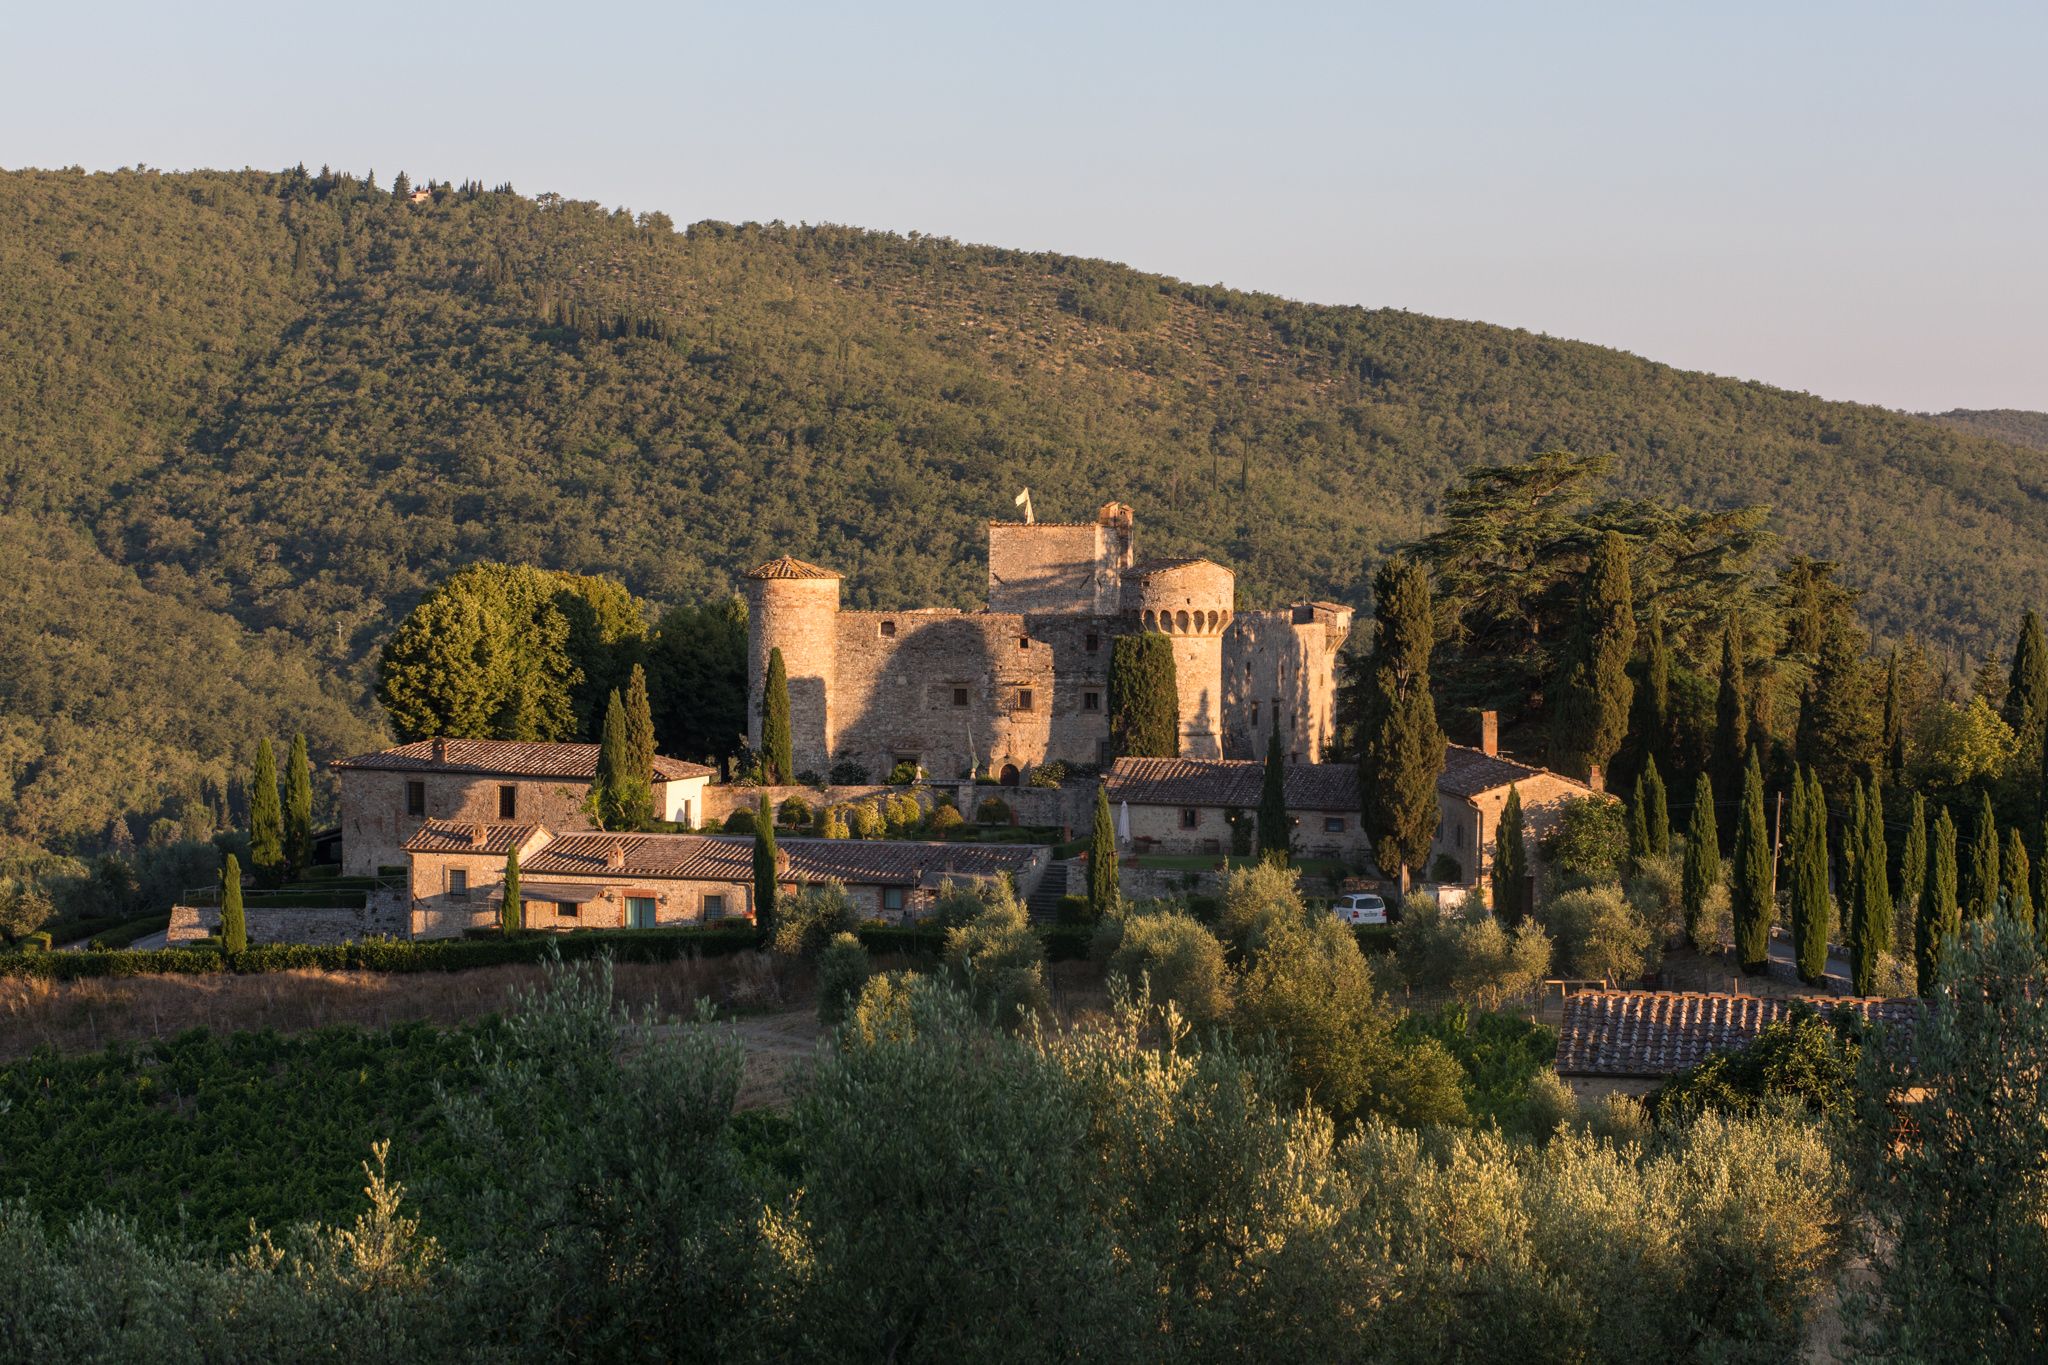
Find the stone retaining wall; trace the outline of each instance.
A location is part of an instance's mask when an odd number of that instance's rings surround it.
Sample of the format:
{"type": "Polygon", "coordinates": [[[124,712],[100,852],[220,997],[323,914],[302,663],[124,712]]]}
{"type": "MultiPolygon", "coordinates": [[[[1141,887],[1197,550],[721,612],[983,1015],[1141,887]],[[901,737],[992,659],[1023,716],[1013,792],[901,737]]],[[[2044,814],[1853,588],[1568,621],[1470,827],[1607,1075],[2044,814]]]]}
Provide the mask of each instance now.
{"type": "MultiPolygon", "coordinates": [[[[994,784],[932,783],[926,793],[939,792],[952,796],[965,818],[972,823],[981,801],[993,795],[1008,804],[1016,824],[1070,828],[1080,837],[1092,815],[1095,783],[1079,779],[1061,788],[1007,787],[994,784]]],[[[764,793],[774,809],[790,796],[802,797],[814,810],[872,798],[881,801],[893,794],[912,789],[885,785],[835,786],[822,789],[799,785],[756,786],[712,785],[704,793],[705,819],[722,821],[736,809],[753,810],[764,793]]]]}
{"type": "MultiPolygon", "coordinates": [[[[364,907],[248,907],[243,914],[249,944],[282,943],[328,945],[379,937],[410,937],[407,895],[399,890],[373,892],[364,907]]],[[[167,940],[172,947],[220,932],[220,909],[179,905],[171,908],[167,940]]]]}

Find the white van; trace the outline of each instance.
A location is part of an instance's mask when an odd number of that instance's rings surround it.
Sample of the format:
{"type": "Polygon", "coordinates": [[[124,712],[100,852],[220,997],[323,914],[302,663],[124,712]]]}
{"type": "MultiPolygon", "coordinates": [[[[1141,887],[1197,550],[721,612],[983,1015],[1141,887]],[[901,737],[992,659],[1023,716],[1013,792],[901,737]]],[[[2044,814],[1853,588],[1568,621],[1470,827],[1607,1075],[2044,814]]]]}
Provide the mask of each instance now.
{"type": "Polygon", "coordinates": [[[1333,911],[1340,921],[1349,925],[1384,925],[1390,922],[1385,901],[1380,895],[1368,893],[1350,893],[1338,897],[1333,906],[1333,911]]]}

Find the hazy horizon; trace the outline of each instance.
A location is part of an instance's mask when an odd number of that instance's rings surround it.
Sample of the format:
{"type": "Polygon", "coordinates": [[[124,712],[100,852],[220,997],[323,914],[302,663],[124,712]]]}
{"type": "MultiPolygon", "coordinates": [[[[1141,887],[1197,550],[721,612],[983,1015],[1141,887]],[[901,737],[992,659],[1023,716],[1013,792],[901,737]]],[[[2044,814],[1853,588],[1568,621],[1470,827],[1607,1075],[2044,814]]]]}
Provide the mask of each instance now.
{"type": "Polygon", "coordinates": [[[2016,5],[1720,7],[1708,14],[1464,5],[1418,13],[1315,6],[1256,18],[1192,7],[1040,7],[1021,17],[923,5],[866,11],[590,5],[570,21],[531,3],[474,11],[366,4],[337,26],[252,5],[212,6],[199,16],[140,6],[20,16],[0,71],[0,165],[271,169],[297,164],[499,183],[694,220],[828,222],[1120,261],[1141,270],[1319,303],[1406,308],[1621,348],[1672,365],[1910,411],[2048,407],[2048,273],[2038,260],[2048,201],[2035,139],[2048,122],[2048,12],[2016,5]]]}

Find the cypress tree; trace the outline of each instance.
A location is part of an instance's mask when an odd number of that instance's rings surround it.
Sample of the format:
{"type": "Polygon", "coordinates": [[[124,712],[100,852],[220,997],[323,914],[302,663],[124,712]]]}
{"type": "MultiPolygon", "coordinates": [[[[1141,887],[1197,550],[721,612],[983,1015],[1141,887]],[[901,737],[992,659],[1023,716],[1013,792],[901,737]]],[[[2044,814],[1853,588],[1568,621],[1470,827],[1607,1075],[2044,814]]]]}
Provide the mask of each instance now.
{"type": "Polygon", "coordinates": [[[1794,774],[1795,807],[1792,866],[1791,913],[1799,978],[1808,985],[1819,985],[1825,980],[1831,912],[1828,884],[1827,814],[1824,794],[1817,777],[1808,772],[1794,774]]]}
{"type": "Polygon", "coordinates": [[[2032,871],[2028,854],[2020,831],[2014,827],[2008,831],[2001,862],[2001,894],[2010,915],[2031,928],[2036,920],[2032,896],[2032,871]]]}
{"type": "Polygon", "coordinates": [[[1853,926],[1861,905],[1861,859],[1866,818],[1864,790],[1860,778],[1853,779],[1849,809],[1842,826],[1839,841],[1840,868],[1838,881],[1844,901],[1846,928],[1853,938],[1853,926]]]}
{"type": "Polygon", "coordinates": [[[612,831],[643,829],[651,815],[651,796],[649,774],[636,768],[623,701],[615,689],[609,695],[602,729],[596,779],[592,789],[600,827],[612,831]]]}
{"type": "Polygon", "coordinates": [[[1950,812],[1944,807],[1938,814],[1930,841],[1929,871],[1921,903],[1916,936],[1919,993],[1929,995],[1934,989],[1938,966],[1946,941],[1958,931],[1960,923],[1958,896],[1957,834],[1950,812]]]}
{"type": "Polygon", "coordinates": [[[655,734],[645,668],[636,662],[632,667],[625,699],[625,737],[635,772],[651,785],[656,748],[655,734]]]}
{"type": "Polygon", "coordinates": [[[274,754],[268,736],[259,740],[249,793],[250,838],[249,842],[251,863],[259,879],[267,885],[277,885],[282,881],[285,865],[283,820],[274,754]]]}
{"type": "Polygon", "coordinates": [[[1428,571],[1414,560],[1388,559],[1375,575],[1375,622],[1361,725],[1359,772],[1363,821],[1382,875],[1398,876],[1405,894],[1409,872],[1427,857],[1440,816],[1436,786],[1444,764],[1447,742],[1437,722],[1431,690],[1430,660],[1435,630],[1428,571]]]}
{"type": "Polygon", "coordinates": [[[1670,653],[1664,630],[1662,607],[1652,606],[1646,633],[1646,653],[1642,683],[1636,692],[1635,742],[1637,751],[1645,763],[1660,759],[1669,762],[1670,720],[1669,690],[1670,653]]]}
{"type": "Polygon", "coordinates": [[[1606,768],[1625,736],[1634,690],[1627,666],[1634,653],[1636,629],[1633,613],[1630,555],[1625,539],[1610,530],[1596,544],[1581,595],[1577,627],[1562,664],[1552,725],[1552,746],[1560,767],[1583,778],[1595,767],[1606,768]]]}
{"type": "Polygon", "coordinates": [[[2041,855],[2035,866],[2036,882],[2033,899],[2037,937],[2048,950],[2048,820],[2044,820],[2042,830],[2041,855]]]}
{"type": "Polygon", "coordinates": [[[1170,638],[1153,631],[1113,639],[1107,689],[1111,748],[1115,757],[1177,757],[1179,753],[1179,707],[1176,666],[1170,638]]]}
{"type": "Polygon", "coordinates": [[[2044,643],[2042,622],[2036,612],[2030,609],[2025,612],[2016,644],[2002,711],[2004,718],[2015,734],[2027,740],[2034,738],[2033,726],[2040,722],[2048,705],[2048,643],[2044,643]]]}
{"type": "Polygon", "coordinates": [[[1739,962],[1746,975],[1766,971],[1773,901],[1771,850],[1765,814],[1761,770],[1753,751],[1746,769],[1742,801],[1735,838],[1731,904],[1739,962]]]}
{"type": "Polygon", "coordinates": [[[503,899],[501,907],[501,930],[507,934],[518,932],[523,928],[523,903],[520,890],[520,870],[518,849],[516,845],[509,850],[503,878],[503,899]]]}
{"type": "Polygon", "coordinates": [[[1089,856],[1088,897],[1090,916],[1098,920],[1115,912],[1120,900],[1119,864],[1114,822],[1104,786],[1098,783],[1089,856]]]}
{"type": "Polygon", "coordinates": [[[1665,785],[1654,757],[1646,756],[1639,789],[1647,809],[1647,831],[1650,853],[1660,856],[1668,855],[1671,850],[1671,833],[1665,785]]]}
{"type": "Polygon", "coordinates": [[[1884,809],[1881,785],[1874,778],[1866,802],[1861,855],[1859,859],[1858,914],[1865,939],[1879,954],[1891,951],[1894,910],[1888,879],[1889,854],[1884,825],[1884,809]]]}
{"type": "Polygon", "coordinates": [[[1903,959],[1910,957],[1918,962],[1917,933],[1918,915],[1926,884],[1928,859],[1927,830],[1924,797],[1916,792],[1912,800],[1910,821],[1902,853],[1895,925],[1896,943],[1893,953],[1903,959]]]}
{"type": "Polygon", "coordinates": [[[1700,924],[1705,902],[1720,879],[1721,871],[1713,788],[1708,775],[1703,772],[1696,779],[1693,809],[1688,828],[1682,871],[1682,904],[1687,938],[1697,948],[1704,947],[1700,940],[1700,924]]]}
{"type": "Polygon", "coordinates": [[[312,860],[312,790],[308,749],[303,733],[296,733],[288,753],[283,802],[283,838],[285,862],[289,875],[295,879],[303,875],[312,860]]]}
{"type": "Polygon", "coordinates": [[[1750,731],[1741,647],[1739,618],[1731,617],[1723,632],[1721,672],[1716,705],[1716,730],[1711,765],[1714,772],[1714,784],[1719,797],[1732,805],[1740,799],[1750,731]]]}
{"type": "Polygon", "coordinates": [[[765,767],[765,780],[772,785],[793,781],[793,754],[790,705],[786,667],[780,648],[776,647],[770,651],[762,714],[762,761],[765,767]]]}
{"type": "Polygon", "coordinates": [[[1851,773],[1872,772],[1881,766],[1879,718],[1872,704],[1872,689],[1863,654],[1864,640],[1846,618],[1837,618],[1830,624],[1801,706],[1797,740],[1800,758],[1828,781],[1838,781],[1851,773]]]}
{"type": "Polygon", "coordinates": [[[753,852],[753,877],[756,927],[763,937],[772,941],[775,927],[777,904],[777,856],[772,812],[765,792],[758,797],[753,852]]]}
{"type": "Polygon", "coordinates": [[[1992,913],[2000,885],[1999,868],[2000,843],[1990,796],[1987,791],[1982,798],[1969,864],[1970,876],[1965,892],[1965,909],[1971,918],[1982,918],[1992,913]]]}
{"type": "Polygon", "coordinates": [[[1883,701],[1881,732],[1885,772],[1896,782],[1904,777],[1904,761],[1903,700],[1900,689],[1900,668],[1899,649],[1894,645],[1888,661],[1883,701]]]}
{"type": "Polygon", "coordinates": [[[1257,831],[1260,857],[1263,861],[1286,864],[1291,856],[1289,822],[1285,796],[1285,771],[1279,729],[1276,724],[1271,731],[1263,776],[1261,799],[1257,813],[1257,831]]]}
{"type": "Polygon", "coordinates": [[[1528,855],[1524,838],[1524,814],[1518,788],[1511,785],[1495,833],[1495,846],[1491,872],[1494,914],[1503,925],[1510,928],[1518,926],[1528,913],[1527,896],[1528,855]]]}
{"type": "Polygon", "coordinates": [[[232,955],[242,953],[247,947],[246,919],[244,910],[241,872],[236,856],[230,852],[226,857],[222,872],[221,915],[220,935],[223,952],[232,955]]]}
{"type": "Polygon", "coordinates": [[[1649,829],[1648,796],[1644,774],[1639,774],[1629,807],[1627,859],[1631,876],[1639,871],[1652,852],[1651,837],[1649,829]]]}

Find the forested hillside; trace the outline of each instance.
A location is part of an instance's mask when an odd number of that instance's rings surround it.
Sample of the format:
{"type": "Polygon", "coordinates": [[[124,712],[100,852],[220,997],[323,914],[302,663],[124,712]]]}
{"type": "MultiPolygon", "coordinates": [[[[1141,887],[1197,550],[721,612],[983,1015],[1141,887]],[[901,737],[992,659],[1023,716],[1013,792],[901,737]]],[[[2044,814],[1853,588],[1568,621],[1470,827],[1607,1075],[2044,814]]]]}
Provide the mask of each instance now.
{"type": "Polygon", "coordinates": [[[1424,534],[1457,470],[1553,447],[1613,453],[1612,492],[1712,507],[1764,502],[1788,547],[1840,560],[1873,628],[1987,655],[2026,605],[2048,600],[2048,463],[2030,451],[1921,419],[1675,370],[1611,350],[1401,312],[1319,307],[1172,281],[1107,264],[836,228],[694,226],[559,199],[441,185],[420,205],[357,178],[308,173],[0,173],[0,561],[0,833],[89,850],[118,811],[133,813],[136,834],[184,801],[219,804],[259,734],[306,728],[318,759],[376,739],[368,663],[393,621],[449,571],[479,557],[615,575],[659,605],[723,595],[748,565],[785,550],[845,571],[849,606],[974,602],[983,590],[982,524],[1029,484],[1042,517],[1082,516],[1112,496],[1135,505],[1146,552],[1204,552],[1235,566],[1247,602],[1310,594],[1362,603],[1381,552],[1424,534]]]}
{"type": "Polygon", "coordinates": [[[2014,409],[1970,410],[1956,409],[1932,415],[1933,420],[1957,429],[2041,451],[2048,451],[2048,413],[2014,409]]]}

